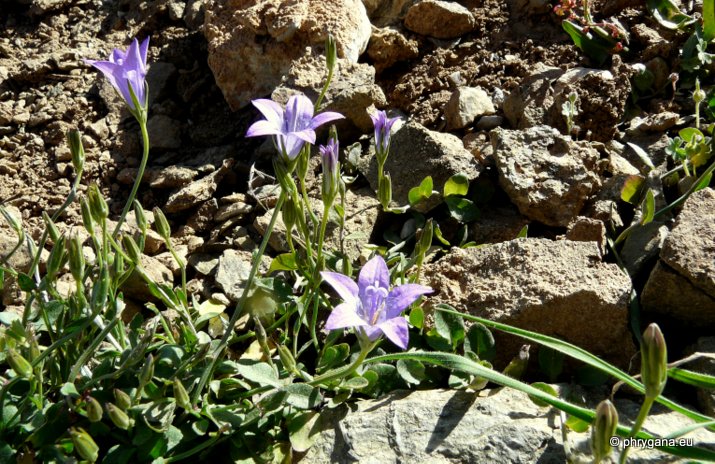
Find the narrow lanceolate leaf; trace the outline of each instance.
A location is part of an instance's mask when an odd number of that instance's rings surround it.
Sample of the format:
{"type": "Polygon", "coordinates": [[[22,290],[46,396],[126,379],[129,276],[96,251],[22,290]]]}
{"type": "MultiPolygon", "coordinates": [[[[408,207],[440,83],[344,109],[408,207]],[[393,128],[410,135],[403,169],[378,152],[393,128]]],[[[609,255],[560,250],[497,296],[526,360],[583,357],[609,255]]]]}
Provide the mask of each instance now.
{"type": "Polygon", "coordinates": [[[652,189],[648,189],[644,200],[642,206],[642,210],[643,216],[641,220],[641,224],[645,225],[649,223],[653,220],[655,212],[655,201],[654,194],[652,189]]]}
{"type": "MultiPolygon", "coordinates": [[[[467,314],[463,314],[448,305],[437,305],[437,310],[444,312],[450,312],[456,315],[461,315],[464,319],[475,322],[479,322],[489,327],[526,339],[555,350],[595,368],[609,375],[644,394],[645,389],[642,383],[611,364],[599,358],[583,349],[564,341],[548,336],[467,314]]],[[[682,414],[697,422],[709,422],[713,418],[682,406],[661,395],[656,398],[656,402],[682,414]]],[[[715,430],[715,427],[709,426],[709,430],[715,430]]]]}
{"type": "Polygon", "coordinates": [[[688,370],[677,368],[670,368],[668,371],[668,375],[671,379],[702,388],[711,389],[715,389],[715,376],[713,376],[688,370]]]}
{"type": "MultiPolygon", "coordinates": [[[[414,360],[482,377],[494,383],[521,391],[534,398],[559,409],[585,422],[592,423],[595,418],[595,412],[568,402],[539,389],[507,376],[461,356],[450,353],[417,351],[377,356],[366,360],[364,364],[378,363],[387,361],[414,360]]],[[[667,453],[691,459],[715,460],[715,451],[697,447],[663,446],[656,448],[667,453]]],[[[630,436],[631,428],[619,425],[616,432],[621,436],[630,436]]],[[[641,430],[634,436],[645,439],[656,438],[652,435],[641,430]]]]}

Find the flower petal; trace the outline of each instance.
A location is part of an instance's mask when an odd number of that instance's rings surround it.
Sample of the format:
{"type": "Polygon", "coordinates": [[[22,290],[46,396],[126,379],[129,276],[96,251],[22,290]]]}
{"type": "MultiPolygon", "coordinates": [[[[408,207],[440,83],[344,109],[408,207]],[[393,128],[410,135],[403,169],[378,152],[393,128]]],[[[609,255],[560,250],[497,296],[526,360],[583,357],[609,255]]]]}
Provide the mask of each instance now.
{"type": "Polygon", "coordinates": [[[390,319],[398,317],[404,310],[421,296],[425,294],[432,293],[433,289],[429,287],[417,284],[405,284],[393,288],[388,295],[386,301],[386,319],[390,319]]]}
{"type": "Polygon", "coordinates": [[[378,338],[383,334],[383,332],[379,327],[375,326],[365,326],[361,328],[363,329],[369,340],[374,341],[378,338]]]}
{"type": "Polygon", "coordinates": [[[355,306],[348,303],[342,303],[334,308],[327,320],[325,325],[325,329],[332,330],[350,327],[366,326],[369,324],[358,316],[355,310],[355,306]]]}
{"type": "Polygon", "coordinates": [[[252,103],[263,115],[266,119],[282,130],[284,121],[284,112],[282,107],[277,103],[268,99],[257,99],[252,101],[252,103]]]}
{"type": "Polygon", "coordinates": [[[277,143],[280,149],[285,151],[286,156],[291,160],[296,158],[306,142],[293,134],[289,134],[287,135],[277,135],[277,143]]]}
{"type": "Polygon", "coordinates": [[[315,129],[324,124],[332,121],[346,118],[342,114],[335,112],[323,112],[313,117],[309,124],[310,128],[315,129]]]}
{"type": "Polygon", "coordinates": [[[358,294],[358,286],[352,279],[340,273],[324,271],[320,273],[324,280],[326,282],[333,287],[333,288],[344,301],[353,305],[357,302],[358,294]]]}
{"type": "Polygon", "coordinates": [[[140,59],[144,66],[144,68],[146,71],[147,55],[149,43],[149,37],[146,37],[144,41],[140,44],[139,48],[140,54],[140,59]]]}
{"type": "Polygon", "coordinates": [[[132,42],[127,50],[124,62],[122,66],[124,73],[128,73],[130,71],[135,71],[139,73],[145,72],[139,48],[139,44],[136,37],[132,42]]]}
{"type": "Polygon", "coordinates": [[[311,128],[311,121],[313,118],[313,105],[309,98],[303,95],[295,95],[290,97],[287,103],[285,113],[285,122],[284,131],[287,133],[297,132],[311,128]]]}
{"type": "Polygon", "coordinates": [[[306,142],[313,144],[315,143],[316,137],[315,131],[312,129],[306,129],[301,131],[293,132],[288,136],[292,136],[300,139],[306,142]]]}
{"type": "Polygon", "coordinates": [[[405,318],[401,317],[395,317],[397,318],[389,319],[375,327],[383,332],[388,339],[403,350],[407,349],[409,340],[408,324],[405,318]]]}
{"type": "Polygon", "coordinates": [[[280,129],[272,122],[268,120],[260,120],[251,125],[246,133],[246,137],[251,137],[269,135],[276,135],[281,134],[280,129]]]}
{"type": "Polygon", "coordinates": [[[389,272],[386,264],[384,260],[381,256],[377,255],[365,264],[359,274],[358,282],[361,299],[365,290],[369,286],[374,286],[386,289],[389,289],[389,272]]]}

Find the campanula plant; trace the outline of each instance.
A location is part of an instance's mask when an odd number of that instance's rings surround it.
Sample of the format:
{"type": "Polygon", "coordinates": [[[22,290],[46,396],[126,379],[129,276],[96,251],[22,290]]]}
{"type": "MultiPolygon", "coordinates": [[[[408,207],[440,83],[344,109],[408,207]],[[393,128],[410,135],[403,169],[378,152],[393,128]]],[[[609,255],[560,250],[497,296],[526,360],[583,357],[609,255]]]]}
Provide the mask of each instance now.
{"type": "Polygon", "coordinates": [[[389,210],[389,205],[392,199],[391,179],[388,173],[384,173],[384,166],[388,156],[389,152],[391,133],[392,126],[401,118],[398,117],[388,118],[386,112],[381,110],[374,114],[370,115],[374,127],[375,147],[377,164],[378,184],[378,197],[384,210],[389,210]]]}

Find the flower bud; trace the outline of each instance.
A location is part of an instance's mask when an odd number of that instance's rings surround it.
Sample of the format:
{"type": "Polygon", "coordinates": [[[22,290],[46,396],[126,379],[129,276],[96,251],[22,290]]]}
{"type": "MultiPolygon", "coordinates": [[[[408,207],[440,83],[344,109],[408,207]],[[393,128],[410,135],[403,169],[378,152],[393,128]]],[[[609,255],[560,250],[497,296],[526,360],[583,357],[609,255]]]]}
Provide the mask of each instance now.
{"type": "Polygon", "coordinates": [[[287,234],[291,234],[293,228],[296,223],[298,215],[295,204],[290,198],[289,200],[284,202],[282,210],[282,218],[285,225],[287,234]]]}
{"type": "Polygon", "coordinates": [[[297,157],[296,173],[299,179],[305,179],[308,170],[309,154],[309,150],[304,147],[304,149],[302,149],[297,157]]]}
{"type": "Polygon", "coordinates": [[[86,415],[90,422],[98,422],[102,420],[103,413],[102,408],[99,402],[94,398],[90,396],[87,400],[85,408],[86,410],[86,415]]]}
{"type": "Polygon", "coordinates": [[[173,385],[174,397],[178,405],[188,411],[193,410],[189,396],[185,388],[182,383],[178,378],[174,378],[173,385]]]}
{"type": "Polygon", "coordinates": [[[102,263],[99,278],[96,280],[92,289],[91,299],[90,304],[94,312],[100,307],[105,305],[107,299],[109,286],[109,271],[106,263],[102,263]]]}
{"type": "Polygon", "coordinates": [[[88,233],[94,235],[94,220],[93,220],[88,200],[84,197],[80,202],[81,213],[82,217],[83,224],[88,233]]]}
{"type": "Polygon", "coordinates": [[[695,84],[695,90],[692,97],[694,101],[697,105],[704,101],[706,97],[706,93],[702,90],[701,91],[699,79],[696,79],[695,84]]]}
{"type": "Polygon", "coordinates": [[[70,436],[79,456],[83,459],[93,463],[98,459],[99,447],[88,433],[83,429],[78,427],[74,429],[74,427],[69,429],[70,436]]]}
{"type": "Polygon", "coordinates": [[[5,219],[19,237],[22,233],[21,221],[17,218],[5,208],[0,204],[0,211],[5,219]]]}
{"type": "Polygon", "coordinates": [[[139,382],[142,387],[148,384],[152,380],[154,373],[154,359],[152,355],[153,354],[149,354],[146,359],[139,376],[139,382]]]}
{"type": "Polygon", "coordinates": [[[67,134],[68,143],[70,148],[72,159],[72,163],[76,173],[82,173],[85,161],[85,154],[83,146],[81,139],[81,133],[77,130],[70,130],[67,134]]]}
{"type": "Polygon", "coordinates": [[[667,347],[663,336],[657,324],[653,323],[648,326],[643,334],[641,346],[641,378],[645,388],[645,395],[649,398],[654,398],[661,394],[667,380],[667,347]]]}
{"type": "Polygon", "coordinates": [[[133,204],[134,208],[135,217],[137,225],[142,234],[146,234],[148,223],[146,217],[145,212],[139,201],[135,199],[133,204]]]}
{"type": "Polygon", "coordinates": [[[60,233],[51,217],[44,211],[41,214],[42,218],[45,223],[48,233],[53,242],[57,242],[60,236],[60,233]]]}
{"type": "Polygon", "coordinates": [[[128,235],[122,235],[122,243],[125,250],[128,256],[133,263],[137,266],[141,264],[141,252],[138,246],[132,237],[128,235]]]}
{"type": "Polygon", "coordinates": [[[426,254],[431,246],[432,242],[433,234],[433,220],[430,218],[425,224],[421,232],[416,248],[416,252],[418,255],[422,255],[426,254]]]}
{"type": "Polygon", "coordinates": [[[156,207],[153,209],[154,219],[154,225],[156,230],[159,234],[164,240],[169,241],[171,235],[171,231],[167,220],[164,214],[160,208],[156,207]]]}
{"type": "Polygon", "coordinates": [[[62,267],[65,261],[66,256],[67,258],[65,247],[65,236],[60,236],[51,251],[47,261],[47,275],[52,277],[56,275],[62,267]]]}
{"type": "Polygon", "coordinates": [[[131,422],[129,416],[125,412],[115,405],[111,403],[107,403],[105,407],[108,415],[115,426],[119,427],[120,429],[127,430],[131,426],[131,422]]]}
{"type": "Polygon", "coordinates": [[[116,403],[116,407],[117,406],[123,410],[126,410],[131,407],[132,404],[130,396],[122,390],[114,388],[113,392],[116,403]]]}
{"type": "Polygon", "coordinates": [[[612,446],[610,442],[611,437],[615,436],[618,424],[618,414],[613,404],[608,400],[601,401],[596,409],[596,416],[591,429],[591,447],[594,459],[594,462],[599,462],[610,456],[612,450],[612,446]]]}
{"type": "Polygon", "coordinates": [[[70,271],[75,281],[82,282],[84,276],[85,262],[82,246],[79,236],[77,234],[73,234],[66,242],[69,259],[69,263],[70,271]]]}
{"type": "Polygon", "coordinates": [[[6,353],[6,359],[11,368],[21,377],[29,378],[33,375],[33,370],[31,365],[23,356],[18,353],[13,349],[8,349],[6,353]]]}
{"type": "Polygon", "coordinates": [[[323,201],[325,205],[331,205],[337,194],[339,187],[339,170],[340,168],[338,160],[339,154],[339,144],[336,138],[330,138],[328,142],[327,146],[320,146],[319,149],[321,155],[323,171],[322,190],[323,201]]]}
{"type": "Polygon", "coordinates": [[[89,188],[88,193],[88,198],[91,214],[94,220],[101,223],[108,217],[109,211],[108,206],[99,189],[96,184],[92,184],[89,188]]]}
{"type": "Polygon", "coordinates": [[[384,176],[379,179],[378,195],[378,199],[385,210],[390,207],[389,206],[392,200],[392,196],[391,179],[387,172],[384,176]]]}
{"type": "Polygon", "coordinates": [[[333,70],[337,61],[337,47],[335,39],[332,34],[328,34],[326,41],[326,66],[329,71],[333,70]]]}
{"type": "Polygon", "coordinates": [[[277,347],[280,359],[284,367],[288,372],[292,373],[296,373],[296,362],[289,348],[282,344],[278,344],[277,347]]]}

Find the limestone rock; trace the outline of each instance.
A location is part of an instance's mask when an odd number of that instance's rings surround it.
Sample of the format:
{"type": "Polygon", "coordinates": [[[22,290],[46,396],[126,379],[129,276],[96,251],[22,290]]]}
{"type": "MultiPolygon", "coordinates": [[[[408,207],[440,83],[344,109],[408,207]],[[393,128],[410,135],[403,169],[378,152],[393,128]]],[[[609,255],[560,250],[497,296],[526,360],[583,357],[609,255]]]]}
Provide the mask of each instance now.
{"type": "Polygon", "coordinates": [[[179,122],[165,115],[160,114],[151,117],[147,124],[147,128],[152,149],[176,149],[182,146],[181,135],[181,130],[179,122]]]}
{"type": "Polygon", "coordinates": [[[405,37],[398,29],[390,27],[373,29],[367,51],[368,55],[373,62],[376,70],[379,74],[383,70],[388,68],[399,62],[415,59],[419,56],[419,46],[416,40],[405,37]]]}
{"type": "Polygon", "coordinates": [[[536,126],[522,131],[497,128],[490,133],[501,186],[517,206],[523,215],[551,226],[566,226],[578,215],[588,198],[600,185],[599,176],[594,172],[600,154],[586,142],[575,142],[559,133],[556,129],[546,126],[536,126]]]}
{"type": "Polygon", "coordinates": [[[459,37],[472,31],[476,24],[476,20],[467,8],[457,3],[437,0],[422,0],[409,8],[404,20],[404,24],[406,28],[419,34],[440,39],[447,39],[459,37]]]}
{"type": "MultiPolygon", "coordinates": [[[[614,264],[602,263],[596,242],[553,241],[545,239],[529,238],[509,241],[480,248],[454,249],[442,259],[424,267],[425,279],[437,294],[429,299],[450,304],[461,310],[483,317],[541,333],[559,337],[622,366],[628,365],[630,356],[635,352],[628,326],[628,303],[631,286],[630,279],[614,264]]],[[[516,353],[521,341],[505,339],[498,343],[500,357],[507,359],[516,353]]]]}
{"type": "MultiPolygon", "coordinates": [[[[451,176],[462,172],[471,181],[478,176],[481,168],[475,158],[464,146],[461,140],[454,135],[432,131],[415,122],[410,122],[405,124],[392,135],[390,153],[384,168],[391,175],[393,190],[393,200],[399,205],[408,205],[408,194],[410,189],[418,185],[427,176],[432,176],[435,191],[441,191],[444,184],[451,176]]],[[[368,179],[373,190],[377,192],[377,162],[373,153],[362,157],[358,167],[368,179]]],[[[428,211],[440,203],[439,195],[433,195],[431,198],[420,203],[417,208],[422,211],[428,211]]]]}
{"type": "MultiPolygon", "coordinates": [[[[142,254],[140,256],[141,266],[144,271],[157,285],[164,285],[173,286],[173,275],[170,269],[160,262],[158,259],[142,254]]],[[[135,270],[124,283],[121,288],[125,296],[137,301],[156,301],[156,297],[152,295],[145,280],[141,277],[139,273],[135,270]]]]}
{"type": "Polygon", "coordinates": [[[626,268],[631,276],[636,276],[646,269],[650,271],[658,257],[662,247],[668,234],[668,228],[661,222],[657,221],[653,221],[642,227],[635,228],[626,239],[620,252],[620,256],[626,268]]]}
{"type": "Polygon", "coordinates": [[[402,22],[409,8],[419,0],[363,0],[366,9],[372,24],[377,27],[382,27],[395,25],[402,22]]]}
{"type": "MultiPolygon", "coordinates": [[[[699,403],[704,413],[710,416],[715,416],[715,391],[709,389],[699,388],[697,394],[699,403]]],[[[693,362],[689,368],[698,372],[709,375],[715,375],[715,359],[709,358],[702,358],[693,362]]],[[[715,337],[700,337],[693,346],[693,351],[715,355],[715,337]]]]}
{"type": "Polygon", "coordinates": [[[490,97],[482,88],[463,87],[453,92],[444,110],[448,130],[457,129],[461,129],[468,126],[477,118],[481,116],[494,114],[496,111],[490,97]]]}
{"type": "Polygon", "coordinates": [[[324,42],[330,32],[336,39],[338,55],[355,64],[367,45],[372,29],[363,3],[359,0],[210,0],[205,7],[204,33],[208,42],[208,61],[216,80],[231,108],[236,110],[249,104],[252,99],[270,94],[288,72],[295,61],[314,53],[316,57],[322,57],[324,42]]]}
{"type": "MultiPolygon", "coordinates": [[[[353,63],[344,59],[339,59],[330,85],[324,97],[321,110],[335,111],[342,114],[363,132],[372,130],[372,122],[369,115],[369,111],[374,111],[376,106],[383,107],[388,103],[382,90],[375,82],[375,69],[365,63],[353,63]]],[[[272,94],[272,99],[284,105],[292,94],[302,93],[309,97],[312,101],[316,101],[323,87],[325,80],[325,57],[308,55],[295,60],[282,83],[272,94]]],[[[340,120],[334,123],[339,124],[340,120]]]]}
{"type": "MultiPolygon", "coordinates": [[[[215,279],[217,284],[232,301],[237,302],[240,298],[249,275],[252,264],[252,254],[249,252],[230,249],[226,249],[219,259],[216,269],[215,279]]],[[[270,258],[264,256],[259,268],[259,272],[266,272],[270,264],[270,258]]]]}
{"type": "Polygon", "coordinates": [[[210,199],[215,192],[220,181],[233,164],[233,160],[226,160],[220,168],[208,175],[198,180],[192,182],[188,185],[170,196],[165,206],[165,211],[171,213],[188,209],[210,199]]]}
{"type": "Polygon", "coordinates": [[[651,274],[643,291],[642,302],[643,310],[672,316],[677,320],[703,329],[715,327],[715,239],[715,190],[707,188],[694,193],[687,201],[677,218],[675,226],[666,239],[660,254],[660,261],[651,274]]]}

